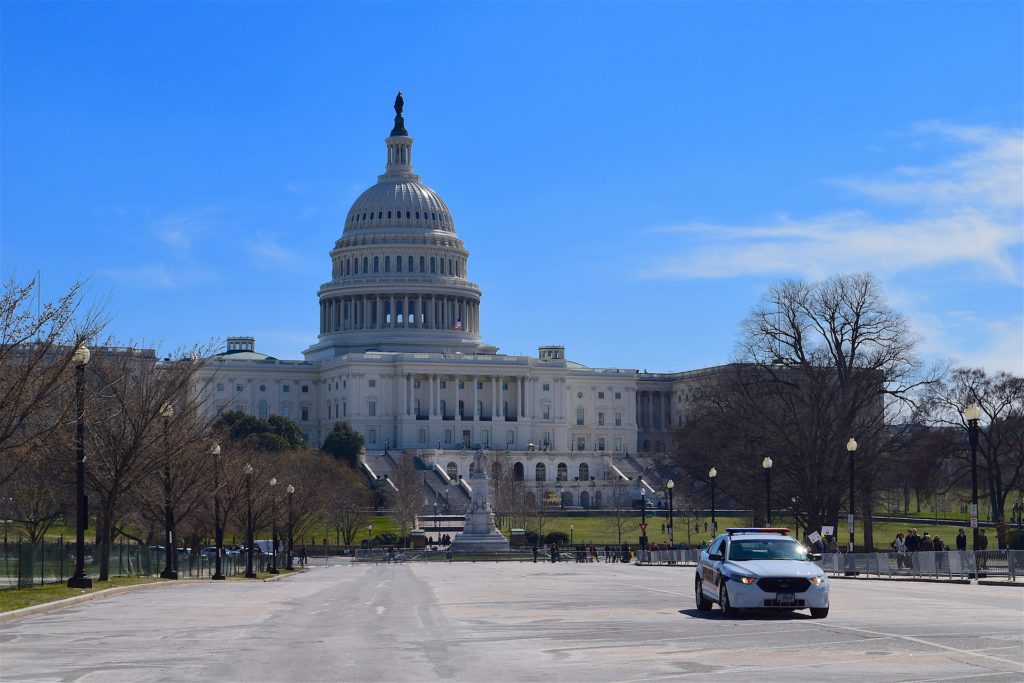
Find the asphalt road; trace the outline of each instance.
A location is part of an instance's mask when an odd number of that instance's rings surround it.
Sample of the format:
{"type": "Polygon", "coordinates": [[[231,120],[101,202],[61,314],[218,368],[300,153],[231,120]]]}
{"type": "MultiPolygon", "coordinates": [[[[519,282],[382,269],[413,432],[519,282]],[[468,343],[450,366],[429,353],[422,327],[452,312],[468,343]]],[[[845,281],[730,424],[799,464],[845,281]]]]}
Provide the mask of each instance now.
{"type": "Polygon", "coordinates": [[[427,681],[651,681],[709,677],[719,681],[788,680],[929,681],[970,679],[1020,681],[1024,675],[1024,591],[1019,587],[833,580],[831,616],[819,621],[800,614],[725,619],[716,609],[709,617],[695,612],[691,590],[694,568],[597,564],[440,563],[389,565],[338,564],[273,582],[190,582],[112,596],[4,625],[0,629],[0,681],[427,681]]]}

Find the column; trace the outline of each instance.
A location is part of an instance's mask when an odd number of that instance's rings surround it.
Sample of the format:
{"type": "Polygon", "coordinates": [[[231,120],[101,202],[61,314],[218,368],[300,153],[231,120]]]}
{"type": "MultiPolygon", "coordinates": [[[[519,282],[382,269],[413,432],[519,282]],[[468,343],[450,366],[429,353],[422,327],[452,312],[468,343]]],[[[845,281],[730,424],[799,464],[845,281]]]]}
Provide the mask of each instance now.
{"type": "Polygon", "coordinates": [[[429,404],[427,414],[431,417],[436,414],[434,407],[434,381],[433,383],[434,376],[430,375],[427,375],[427,380],[429,387],[429,404]]]}
{"type": "Polygon", "coordinates": [[[440,410],[441,392],[440,386],[441,376],[440,374],[433,376],[433,380],[436,384],[435,391],[435,398],[434,413],[440,416],[441,414],[440,410]]]}
{"type": "Polygon", "coordinates": [[[481,414],[477,411],[478,397],[478,389],[477,391],[478,376],[474,376],[471,377],[473,384],[473,396],[472,411],[474,420],[478,420],[481,414]]]}
{"type": "Polygon", "coordinates": [[[454,408],[453,413],[455,416],[455,421],[458,422],[462,419],[459,412],[459,402],[460,398],[459,383],[459,377],[456,373],[453,378],[454,383],[454,408]]]}
{"type": "Polygon", "coordinates": [[[401,384],[399,393],[400,407],[397,414],[403,417],[408,415],[407,407],[408,403],[407,398],[408,397],[407,390],[408,390],[407,383],[407,377],[405,373],[399,373],[399,379],[401,384]]]}
{"type": "Polygon", "coordinates": [[[426,318],[426,327],[429,329],[433,329],[434,325],[434,319],[432,307],[433,297],[427,296],[424,300],[425,304],[426,318]]]}
{"type": "Polygon", "coordinates": [[[492,391],[492,406],[491,413],[492,421],[496,418],[498,414],[497,391],[497,383],[498,377],[491,375],[492,391]]]}

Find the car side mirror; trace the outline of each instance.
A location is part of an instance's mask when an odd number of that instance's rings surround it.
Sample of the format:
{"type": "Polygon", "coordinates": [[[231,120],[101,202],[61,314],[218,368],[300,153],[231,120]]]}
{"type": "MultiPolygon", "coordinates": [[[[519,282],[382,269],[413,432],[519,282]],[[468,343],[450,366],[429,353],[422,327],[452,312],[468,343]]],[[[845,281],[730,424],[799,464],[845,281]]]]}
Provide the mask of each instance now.
{"type": "Polygon", "coordinates": [[[811,552],[807,554],[807,559],[810,561],[818,561],[822,559],[822,553],[817,553],[811,552]]]}
{"type": "Polygon", "coordinates": [[[714,561],[719,561],[723,559],[723,558],[722,554],[718,553],[711,553],[713,554],[709,554],[708,559],[714,561]]]}

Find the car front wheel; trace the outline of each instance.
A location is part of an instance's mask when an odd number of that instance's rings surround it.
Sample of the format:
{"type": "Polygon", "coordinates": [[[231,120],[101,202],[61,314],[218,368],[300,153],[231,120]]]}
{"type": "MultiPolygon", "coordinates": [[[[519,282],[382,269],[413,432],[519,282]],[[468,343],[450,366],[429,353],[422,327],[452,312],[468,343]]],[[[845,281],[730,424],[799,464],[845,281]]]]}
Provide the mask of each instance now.
{"type": "Polygon", "coordinates": [[[735,608],[734,609],[729,601],[728,591],[723,579],[720,589],[719,601],[723,614],[730,617],[735,616],[737,612],[735,608]]]}
{"type": "Polygon", "coordinates": [[[820,619],[828,617],[829,610],[828,606],[821,608],[810,608],[810,613],[812,618],[820,619]]]}
{"type": "Polygon", "coordinates": [[[695,590],[696,606],[699,611],[710,611],[712,607],[712,601],[703,594],[701,578],[697,577],[695,581],[695,590]]]}

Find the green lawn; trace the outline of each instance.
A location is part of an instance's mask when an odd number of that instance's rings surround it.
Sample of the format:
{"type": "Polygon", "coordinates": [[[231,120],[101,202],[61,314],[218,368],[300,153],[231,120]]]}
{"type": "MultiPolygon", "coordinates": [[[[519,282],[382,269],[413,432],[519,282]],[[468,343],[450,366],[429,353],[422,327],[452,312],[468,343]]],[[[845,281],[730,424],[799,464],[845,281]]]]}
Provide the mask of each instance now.
{"type": "Polygon", "coordinates": [[[102,582],[94,580],[92,588],[86,589],[68,588],[65,583],[38,585],[28,588],[8,588],[0,589],[0,613],[82,595],[115,587],[155,582],[161,580],[151,577],[114,577],[110,581],[102,582]]]}

